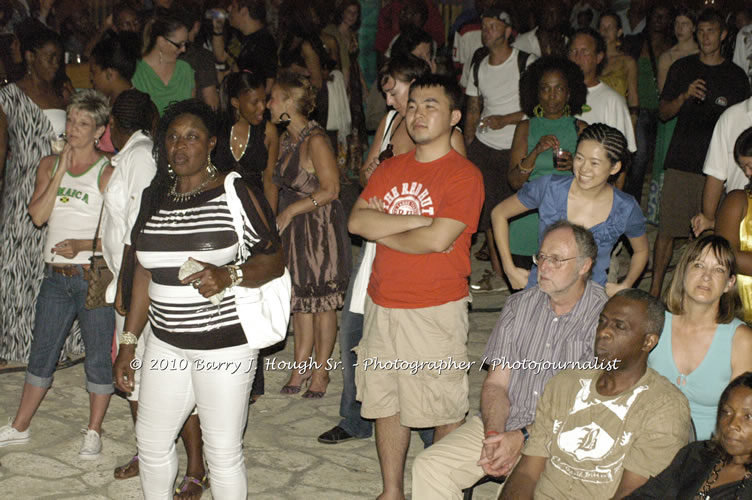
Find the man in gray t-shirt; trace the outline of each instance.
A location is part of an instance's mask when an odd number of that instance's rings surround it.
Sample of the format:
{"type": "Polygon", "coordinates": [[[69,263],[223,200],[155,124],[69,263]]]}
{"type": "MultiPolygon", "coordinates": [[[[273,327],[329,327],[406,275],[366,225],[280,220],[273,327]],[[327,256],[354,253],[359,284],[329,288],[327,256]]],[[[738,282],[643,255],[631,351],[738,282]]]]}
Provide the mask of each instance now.
{"type": "Polygon", "coordinates": [[[490,366],[481,394],[481,416],[473,418],[419,455],[413,464],[413,498],[461,498],[461,489],[471,486],[484,475],[502,476],[510,474],[518,459],[535,417],[536,404],[547,381],[563,368],[571,368],[593,361],[593,344],[599,314],[607,299],[604,288],[588,279],[597,255],[597,245],[588,229],[563,220],[550,225],[544,234],[537,259],[539,268],[538,285],[509,297],[488,342],[482,361],[490,366]]]}

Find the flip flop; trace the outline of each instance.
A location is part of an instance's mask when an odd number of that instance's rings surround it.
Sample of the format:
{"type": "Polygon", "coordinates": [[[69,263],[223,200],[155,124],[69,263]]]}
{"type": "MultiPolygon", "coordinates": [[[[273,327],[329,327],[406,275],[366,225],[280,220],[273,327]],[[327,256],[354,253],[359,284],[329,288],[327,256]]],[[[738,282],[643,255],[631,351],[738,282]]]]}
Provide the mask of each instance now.
{"type": "Polygon", "coordinates": [[[175,494],[178,495],[186,492],[191,484],[195,484],[201,488],[201,496],[205,490],[209,488],[209,481],[207,475],[204,475],[202,479],[200,480],[192,476],[185,475],[183,479],[180,483],[175,489],[175,494]]]}

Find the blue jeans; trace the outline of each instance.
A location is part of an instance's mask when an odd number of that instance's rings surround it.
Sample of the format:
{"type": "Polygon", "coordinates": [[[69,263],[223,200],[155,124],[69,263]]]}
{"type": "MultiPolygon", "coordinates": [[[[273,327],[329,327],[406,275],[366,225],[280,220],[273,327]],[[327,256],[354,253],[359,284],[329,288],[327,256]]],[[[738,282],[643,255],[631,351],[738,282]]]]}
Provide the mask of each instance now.
{"type": "Polygon", "coordinates": [[[636,142],[637,150],[633,155],[631,168],[627,170],[627,176],[624,191],[634,196],[639,205],[641,200],[644,176],[652,162],[656,139],[658,118],[657,110],[647,109],[640,108],[636,128],[636,142]]]}
{"type": "MultiPolygon", "coordinates": [[[[357,357],[352,349],[360,343],[363,335],[363,315],[349,311],[353,292],[353,285],[361,264],[363,249],[353,258],[353,271],[351,275],[340,320],[340,351],[343,370],[343,388],[340,405],[340,414],[343,418],[338,425],[350,435],[359,438],[369,438],[373,432],[373,424],[371,420],[361,418],[361,403],[356,400],[355,369],[357,357]]],[[[420,435],[426,448],[433,443],[434,428],[420,429],[420,435]]]]}
{"type": "Polygon", "coordinates": [[[50,266],[46,266],[43,280],[37,300],[33,338],[25,380],[29,384],[39,387],[46,388],[51,386],[55,369],[66,338],[75,319],[78,318],[86,353],[84,365],[87,382],[87,391],[96,394],[113,394],[111,348],[115,325],[114,312],[111,306],[88,310],[84,307],[88,284],[83,278],[82,270],[79,266],[79,275],[69,277],[52,271],[50,266]]]}

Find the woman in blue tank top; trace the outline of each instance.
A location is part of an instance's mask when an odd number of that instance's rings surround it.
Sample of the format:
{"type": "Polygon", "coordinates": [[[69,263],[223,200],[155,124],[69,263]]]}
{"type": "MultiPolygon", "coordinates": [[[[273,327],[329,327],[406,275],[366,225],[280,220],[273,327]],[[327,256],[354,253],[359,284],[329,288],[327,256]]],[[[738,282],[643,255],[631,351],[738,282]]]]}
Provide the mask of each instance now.
{"type": "Polygon", "coordinates": [[[752,330],[736,318],[740,303],[735,286],[736,276],[736,260],[728,241],[720,236],[709,235],[690,243],[681,258],[669,286],[662,296],[668,309],[660,341],[649,356],[648,365],[673,382],[685,395],[689,401],[698,440],[708,440],[715,427],[719,397],[730,380],[752,369],[752,330]]]}

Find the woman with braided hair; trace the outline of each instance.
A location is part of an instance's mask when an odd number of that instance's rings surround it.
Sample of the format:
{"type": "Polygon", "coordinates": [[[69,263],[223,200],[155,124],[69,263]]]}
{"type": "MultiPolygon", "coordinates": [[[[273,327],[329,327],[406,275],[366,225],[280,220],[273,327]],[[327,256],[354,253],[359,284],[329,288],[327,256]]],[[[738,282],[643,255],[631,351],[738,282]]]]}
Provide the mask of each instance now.
{"type": "MultiPolygon", "coordinates": [[[[605,286],[608,294],[612,295],[621,289],[631,287],[640,275],[648,261],[648,242],[645,232],[645,220],[640,208],[633,197],[618,190],[609,183],[622,169],[627,167],[630,155],[624,135],[616,129],[601,123],[597,123],[587,127],[580,135],[573,163],[574,176],[544,176],[527,183],[519,191],[496,206],[492,212],[492,224],[504,271],[514,288],[530,287],[538,283],[536,266],[530,271],[516,267],[512,259],[509,241],[509,219],[536,208],[539,214],[539,238],[548,225],[563,218],[587,228],[592,232],[598,246],[598,257],[593,267],[593,281],[605,286]],[[634,251],[627,276],[621,283],[606,283],[610,252],[622,234],[627,236],[634,251]]],[[[545,256],[548,266],[559,267],[564,260],[574,256],[545,256]]],[[[533,257],[535,261],[543,257],[539,254],[533,257]]]]}

